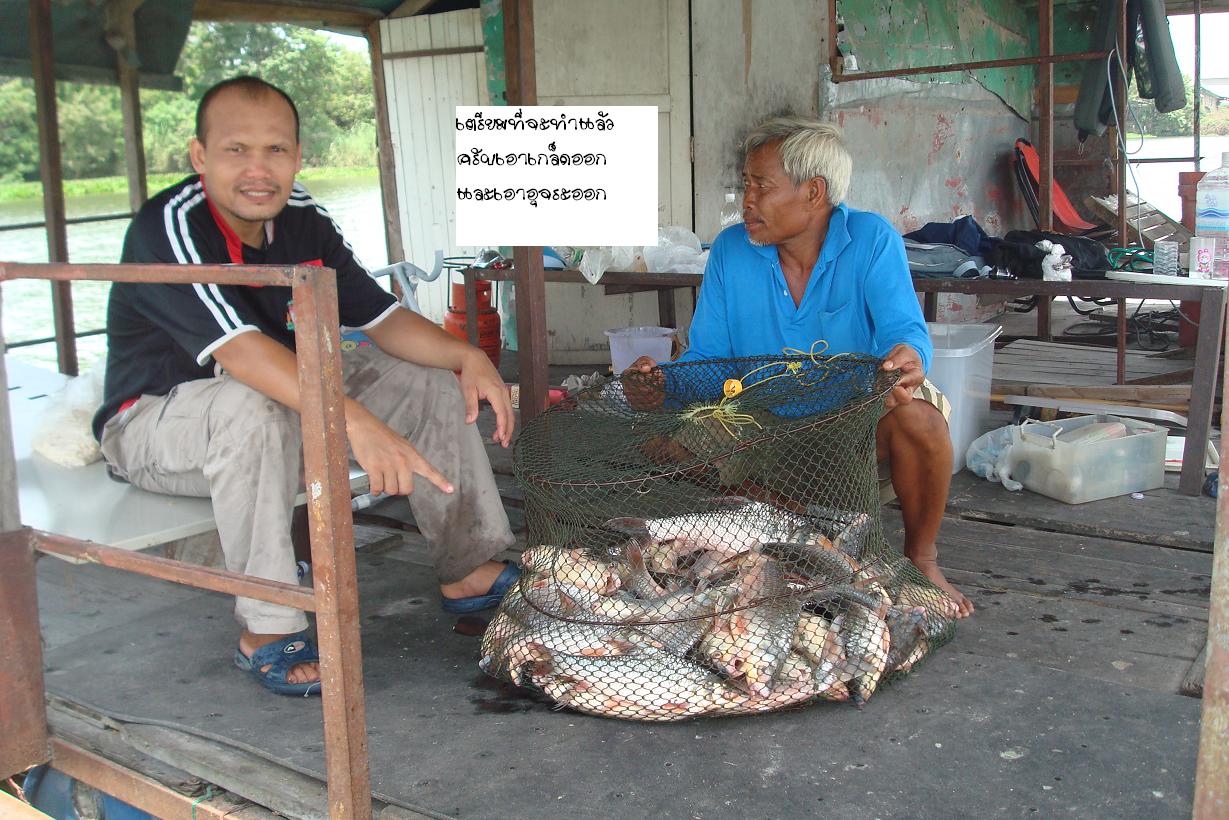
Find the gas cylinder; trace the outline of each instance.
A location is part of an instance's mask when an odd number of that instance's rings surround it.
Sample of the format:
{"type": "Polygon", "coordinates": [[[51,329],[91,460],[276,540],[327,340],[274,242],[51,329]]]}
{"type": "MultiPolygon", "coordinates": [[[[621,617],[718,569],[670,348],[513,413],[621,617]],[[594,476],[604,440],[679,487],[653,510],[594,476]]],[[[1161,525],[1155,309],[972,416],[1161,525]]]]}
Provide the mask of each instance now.
{"type": "MultiPolygon", "coordinates": [[[[491,282],[478,280],[476,284],[478,346],[491,360],[495,367],[499,367],[501,344],[501,322],[497,310],[491,306],[491,282]]],[[[465,288],[463,283],[451,283],[451,303],[444,317],[444,327],[447,332],[463,340],[468,341],[466,318],[465,288]]]]}

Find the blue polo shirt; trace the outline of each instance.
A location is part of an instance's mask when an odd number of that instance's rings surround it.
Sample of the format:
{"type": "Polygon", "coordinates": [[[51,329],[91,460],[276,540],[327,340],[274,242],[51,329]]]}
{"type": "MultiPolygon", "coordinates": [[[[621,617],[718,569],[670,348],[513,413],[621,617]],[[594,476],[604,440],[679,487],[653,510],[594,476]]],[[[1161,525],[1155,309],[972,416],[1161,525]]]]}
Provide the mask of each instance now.
{"type": "Polygon", "coordinates": [[[828,342],[827,353],[862,353],[883,357],[898,343],[908,344],[920,354],[925,370],[929,370],[933,349],[919,303],[913,289],[902,238],[885,218],[875,213],[850,209],[844,203],[833,209],[826,238],[799,305],[795,306],[780,266],[777,247],[751,245],[742,223],[721,231],[712,247],[689,336],[689,348],[679,361],[780,354],[786,346],[808,352],[817,339],[828,342]]]}

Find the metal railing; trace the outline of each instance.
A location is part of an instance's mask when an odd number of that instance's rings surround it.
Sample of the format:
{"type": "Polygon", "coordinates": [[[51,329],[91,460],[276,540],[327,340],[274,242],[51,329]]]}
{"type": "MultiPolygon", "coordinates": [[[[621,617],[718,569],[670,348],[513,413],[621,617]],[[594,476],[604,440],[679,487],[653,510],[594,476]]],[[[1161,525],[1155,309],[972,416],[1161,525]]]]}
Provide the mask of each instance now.
{"type": "MultiPolygon", "coordinates": [[[[270,285],[291,286],[298,320],[295,329],[314,590],[124,550],[21,527],[18,518],[14,459],[8,429],[6,390],[0,390],[0,594],[0,724],[5,725],[5,741],[0,748],[0,777],[52,759],[43,700],[42,661],[34,569],[34,552],[63,555],[203,589],[240,595],[316,613],[330,817],[368,818],[372,814],[360,643],[358,598],[343,410],[336,279],[334,270],[309,266],[232,266],[24,264],[0,263],[0,281],[23,279],[270,285]]],[[[8,387],[0,358],[0,387],[8,387]]],[[[56,755],[65,747],[57,741],[56,755]]]]}

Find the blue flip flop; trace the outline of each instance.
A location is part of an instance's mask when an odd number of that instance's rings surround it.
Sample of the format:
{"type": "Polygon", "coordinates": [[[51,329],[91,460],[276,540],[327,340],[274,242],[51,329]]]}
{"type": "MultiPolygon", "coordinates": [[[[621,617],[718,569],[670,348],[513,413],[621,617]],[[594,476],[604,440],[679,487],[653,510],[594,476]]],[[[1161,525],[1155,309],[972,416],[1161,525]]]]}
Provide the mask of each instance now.
{"type": "Polygon", "coordinates": [[[467,614],[492,608],[498,605],[506,593],[520,577],[521,571],[517,564],[505,562],[505,568],[496,579],[486,594],[461,598],[450,598],[442,595],[442,608],[446,613],[455,614],[467,614]]]}
{"type": "Polygon", "coordinates": [[[242,651],[236,649],[234,659],[236,666],[250,674],[263,686],[271,691],[281,695],[300,696],[321,695],[321,681],[306,683],[289,683],[286,678],[290,670],[299,664],[319,661],[319,654],[314,644],[308,640],[306,630],[269,643],[255,650],[250,658],[243,655],[242,651]],[[261,671],[268,664],[268,670],[261,671]]]}

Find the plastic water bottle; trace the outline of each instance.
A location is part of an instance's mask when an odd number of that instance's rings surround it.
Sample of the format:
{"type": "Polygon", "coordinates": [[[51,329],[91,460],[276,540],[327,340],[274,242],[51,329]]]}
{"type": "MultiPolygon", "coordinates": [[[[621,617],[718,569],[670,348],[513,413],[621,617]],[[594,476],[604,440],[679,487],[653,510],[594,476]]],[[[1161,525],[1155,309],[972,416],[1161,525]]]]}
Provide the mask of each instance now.
{"type": "Polygon", "coordinates": [[[1198,184],[1196,195],[1196,236],[1215,239],[1212,279],[1229,279],[1229,151],[1222,153],[1222,164],[1217,170],[1207,173],[1198,184]]]}
{"type": "Polygon", "coordinates": [[[737,193],[732,190],[727,190],[724,196],[724,201],[720,210],[720,231],[742,221],[741,205],[738,201],[737,193]]]}

